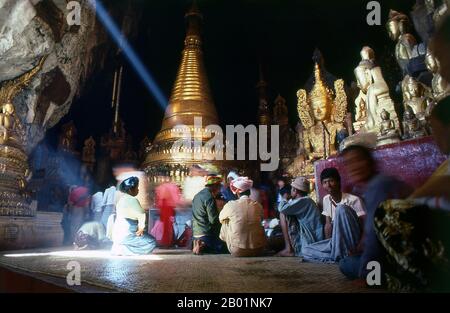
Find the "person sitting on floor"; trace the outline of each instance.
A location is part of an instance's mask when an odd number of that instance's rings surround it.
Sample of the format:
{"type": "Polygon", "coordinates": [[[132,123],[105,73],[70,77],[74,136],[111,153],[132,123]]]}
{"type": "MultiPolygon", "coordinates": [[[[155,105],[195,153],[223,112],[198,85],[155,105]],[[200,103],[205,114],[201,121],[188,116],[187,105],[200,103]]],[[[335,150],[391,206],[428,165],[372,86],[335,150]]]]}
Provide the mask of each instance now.
{"type": "Polygon", "coordinates": [[[138,199],[134,198],[139,194],[139,179],[133,176],[126,179],[119,185],[119,190],[123,193],[118,202],[116,208],[116,217],[113,228],[113,240],[112,253],[116,255],[138,255],[151,253],[156,248],[156,240],[151,236],[144,233],[146,218],[146,213],[140,204],[138,199]]]}
{"type": "Polygon", "coordinates": [[[357,196],[347,193],[341,192],[341,178],[337,168],[327,168],[321,172],[320,178],[322,186],[328,193],[323,199],[323,210],[322,214],[326,217],[325,232],[325,240],[310,244],[302,248],[302,254],[305,260],[329,262],[335,262],[348,255],[350,251],[354,250],[360,239],[364,223],[365,212],[362,200],[357,196]]]}
{"type": "Polygon", "coordinates": [[[250,191],[254,182],[246,177],[239,177],[232,181],[231,188],[233,193],[237,195],[238,200],[229,201],[222,210],[219,215],[219,219],[222,224],[221,228],[220,237],[227,245],[228,249],[233,256],[238,257],[252,257],[262,255],[266,242],[264,230],[262,226],[263,214],[263,208],[259,203],[250,199],[250,191]]]}
{"type": "Polygon", "coordinates": [[[195,195],[192,202],[193,224],[193,253],[198,255],[204,252],[211,253],[220,253],[224,252],[224,244],[219,237],[220,230],[219,211],[217,207],[215,198],[220,193],[222,178],[216,175],[211,175],[206,177],[205,188],[195,195]]]}
{"type": "Polygon", "coordinates": [[[90,221],[85,223],[84,223],[78,231],[75,237],[74,246],[75,250],[96,249],[101,249],[111,247],[111,242],[106,236],[106,232],[105,228],[101,222],[95,221],[90,221]]]}
{"type": "Polygon", "coordinates": [[[339,261],[340,271],[351,280],[360,279],[365,283],[368,272],[367,263],[374,261],[379,262],[382,273],[384,268],[384,252],[377,238],[374,227],[374,220],[375,212],[380,203],[388,199],[399,199],[406,198],[411,192],[411,188],[403,182],[395,178],[378,173],[375,161],[369,149],[363,146],[357,145],[351,145],[343,150],[340,156],[342,157],[344,166],[350,181],[355,187],[361,186],[365,190],[363,196],[366,212],[365,222],[362,236],[355,250],[351,252],[349,256],[345,257],[339,261]]]}
{"type": "Polygon", "coordinates": [[[284,200],[280,202],[278,209],[280,213],[280,224],[282,229],[285,242],[285,248],[276,255],[280,256],[301,256],[301,249],[304,245],[323,240],[323,227],[320,220],[320,214],[316,204],[308,195],[310,191],[309,182],[305,177],[297,177],[291,184],[291,194],[292,198],[288,201],[284,200]]]}

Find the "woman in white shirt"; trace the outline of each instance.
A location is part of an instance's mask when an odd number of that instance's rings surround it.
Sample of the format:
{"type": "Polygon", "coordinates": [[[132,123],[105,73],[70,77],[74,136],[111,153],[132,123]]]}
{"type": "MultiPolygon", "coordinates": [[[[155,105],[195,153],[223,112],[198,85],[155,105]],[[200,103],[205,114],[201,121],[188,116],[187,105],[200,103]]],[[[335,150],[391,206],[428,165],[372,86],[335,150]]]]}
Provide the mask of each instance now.
{"type": "Polygon", "coordinates": [[[138,186],[140,180],[136,177],[129,177],[120,184],[119,189],[123,194],[118,201],[116,208],[116,219],[114,224],[112,238],[113,240],[112,253],[118,255],[133,255],[148,254],[152,252],[156,246],[156,240],[151,236],[144,233],[146,214],[136,197],[139,192],[138,186]]]}

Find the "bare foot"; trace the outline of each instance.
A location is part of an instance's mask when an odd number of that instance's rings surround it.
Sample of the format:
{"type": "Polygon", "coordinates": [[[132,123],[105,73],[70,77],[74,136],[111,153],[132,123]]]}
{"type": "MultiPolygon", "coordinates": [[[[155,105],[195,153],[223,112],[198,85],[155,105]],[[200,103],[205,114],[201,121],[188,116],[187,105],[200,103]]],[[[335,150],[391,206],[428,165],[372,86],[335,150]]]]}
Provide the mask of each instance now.
{"type": "Polygon", "coordinates": [[[282,257],[291,257],[295,256],[295,255],[293,251],[289,249],[285,249],[281,251],[276,254],[275,256],[282,257]]]}

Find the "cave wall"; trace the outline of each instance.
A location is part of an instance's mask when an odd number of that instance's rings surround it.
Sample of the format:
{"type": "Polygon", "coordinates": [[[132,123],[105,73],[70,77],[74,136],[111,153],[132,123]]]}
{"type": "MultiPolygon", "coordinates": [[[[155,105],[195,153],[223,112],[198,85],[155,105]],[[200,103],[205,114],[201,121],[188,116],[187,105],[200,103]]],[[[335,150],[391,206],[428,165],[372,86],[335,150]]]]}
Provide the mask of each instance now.
{"type": "MultiPolygon", "coordinates": [[[[86,0],[78,0],[81,9],[80,14],[80,25],[68,25],[67,16],[72,11],[67,8],[68,0],[0,0],[0,83],[17,77],[33,68],[42,57],[46,57],[42,70],[32,81],[14,100],[16,111],[19,117],[26,127],[28,134],[27,152],[31,151],[44,136],[46,130],[58,123],[63,116],[67,114],[74,99],[81,93],[88,78],[96,71],[102,70],[108,57],[115,48],[103,27],[96,19],[95,12],[86,0]]],[[[130,5],[124,5],[125,1],[107,1],[105,4],[110,13],[119,24],[126,18],[132,20],[133,13],[130,5]]],[[[130,32],[133,28],[127,26],[126,31],[130,32]]]]}

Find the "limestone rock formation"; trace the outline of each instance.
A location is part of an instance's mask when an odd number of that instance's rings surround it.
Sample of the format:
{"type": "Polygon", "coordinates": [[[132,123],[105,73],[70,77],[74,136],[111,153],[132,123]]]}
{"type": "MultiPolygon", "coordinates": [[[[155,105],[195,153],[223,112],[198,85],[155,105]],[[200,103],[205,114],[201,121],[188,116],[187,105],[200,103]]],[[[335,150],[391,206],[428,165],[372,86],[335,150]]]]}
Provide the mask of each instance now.
{"type": "MultiPolygon", "coordinates": [[[[80,25],[69,25],[67,18],[74,8],[67,7],[68,1],[64,0],[0,0],[0,82],[12,79],[28,71],[35,66],[42,56],[47,56],[42,70],[24,90],[15,98],[14,105],[20,118],[27,128],[28,134],[27,153],[43,138],[47,129],[52,127],[67,113],[73,100],[81,91],[88,77],[95,71],[102,69],[108,54],[115,50],[113,44],[103,27],[96,18],[95,13],[87,0],[74,1],[80,4],[80,25]]],[[[120,17],[122,22],[128,11],[116,7],[124,5],[114,1],[107,9],[120,17]]]]}

